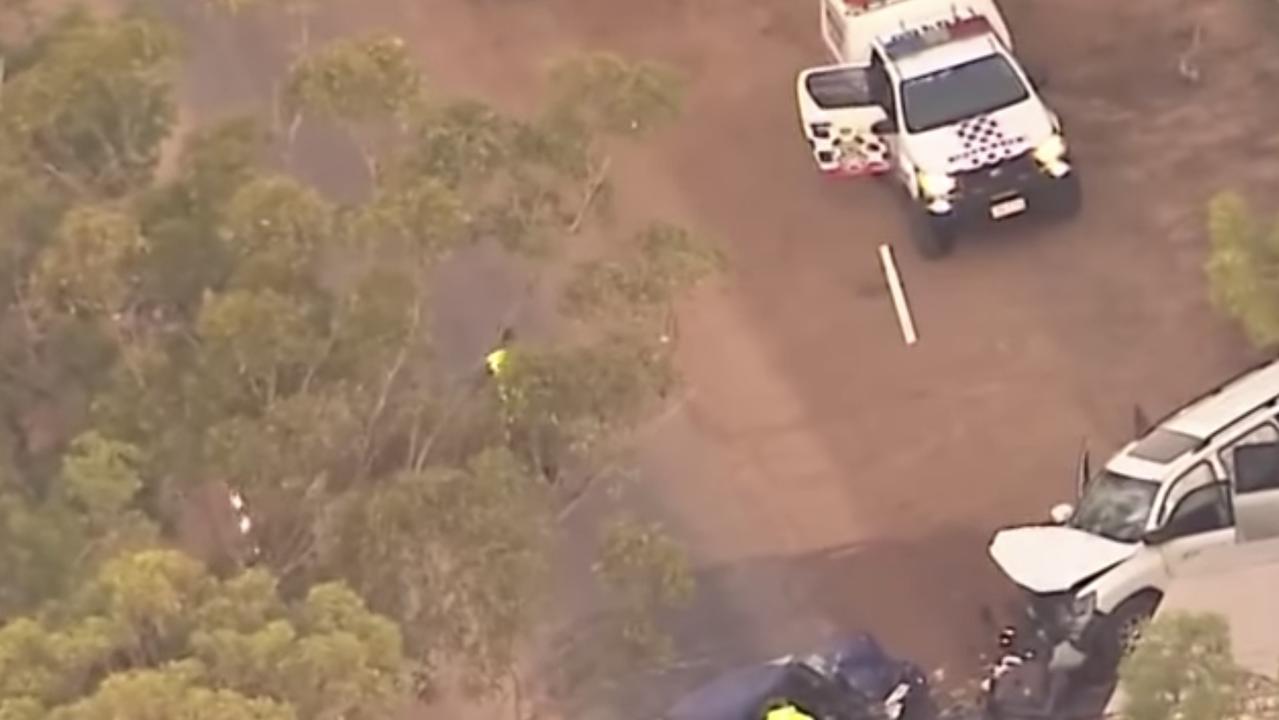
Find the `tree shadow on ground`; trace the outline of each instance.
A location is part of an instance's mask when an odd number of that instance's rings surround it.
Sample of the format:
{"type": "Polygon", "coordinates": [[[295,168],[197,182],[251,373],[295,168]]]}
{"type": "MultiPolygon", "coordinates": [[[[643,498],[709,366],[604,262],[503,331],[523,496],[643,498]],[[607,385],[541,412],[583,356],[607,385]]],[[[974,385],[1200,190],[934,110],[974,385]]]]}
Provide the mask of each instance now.
{"type": "MultiPolygon", "coordinates": [[[[667,611],[656,619],[660,629],[671,636],[674,654],[671,662],[653,666],[642,662],[618,676],[587,679],[581,691],[559,701],[566,717],[617,718],[657,718],[683,693],[729,668],[758,659],[760,642],[755,631],[756,624],[742,612],[742,602],[733,596],[743,589],[717,568],[697,568],[695,593],[689,605],[667,611]]],[[[602,530],[609,519],[621,515],[643,518],[659,515],[648,498],[620,490],[619,480],[606,479],[582,498],[573,512],[561,519],[555,578],[561,622],[568,621],[559,642],[582,645],[573,662],[585,665],[580,671],[583,675],[609,674],[602,665],[619,649],[589,642],[590,625],[606,602],[592,574],[602,530]]],[[[573,668],[559,668],[560,672],[576,673],[573,668]]]]}
{"type": "Polygon", "coordinates": [[[679,662],[665,672],[631,679],[626,690],[615,698],[624,718],[652,718],[683,695],[725,671],[791,653],[801,653],[863,629],[876,635],[890,653],[916,662],[930,671],[945,670],[941,689],[947,691],[977,681],[984,656],[994,651],[996,630],[1016,612],[1018,595],[989,560],[985,550],[989,537],[969,529],[947,529],[916,538],[848,544],[800,554],[763,556],[700,568],[698,597],[693,605],[665,620],[679,643],[679,662]],[[932,636],[920,618],[941,614],[957,626],[953,635],[962,641],[932,636]],[[742,596],[750,596],[751,605],[773,621],[764,626],[742,613],[742,596]],[[971,593],[971,587],[1008,587],[1005,593],[981,596],[971,593]],[[972,582],[974,577],[988,576],[990,581],[972,582]]]}

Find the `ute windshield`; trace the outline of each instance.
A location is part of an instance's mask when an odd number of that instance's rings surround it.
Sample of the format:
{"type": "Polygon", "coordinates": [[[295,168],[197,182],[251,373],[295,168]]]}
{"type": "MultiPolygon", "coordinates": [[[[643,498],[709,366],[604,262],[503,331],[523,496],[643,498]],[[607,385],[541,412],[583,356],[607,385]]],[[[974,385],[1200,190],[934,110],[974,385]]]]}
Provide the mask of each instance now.
{"type": "Polygon", "coordinates": [[[1029,91],[1012,65],[1002,55],[993,54],[979,59],[907,80],[902,85],[903,114],[906,127],[911,133],[921,133],[958,122],[965,119],[999,110],[1023,101],[1029,97],[1029,91]]]}
{"type": "Polygon", "coordinates": [[[1138,541],[1145,532],[1159,486],[1157,483],[1103,470],[1090,482],[1084,495],[1069,522],[1069,526],[1116,541],[1129,543],[1138,541]]]}

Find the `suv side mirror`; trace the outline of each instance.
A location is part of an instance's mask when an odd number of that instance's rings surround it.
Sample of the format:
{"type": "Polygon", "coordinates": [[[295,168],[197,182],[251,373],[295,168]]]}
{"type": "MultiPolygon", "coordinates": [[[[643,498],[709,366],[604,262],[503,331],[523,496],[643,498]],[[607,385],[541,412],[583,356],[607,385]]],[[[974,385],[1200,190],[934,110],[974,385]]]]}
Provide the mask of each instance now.
{"type": "Polygon", "coordinates": [[[1063,525],[1069,521],[1073,514],[1075,509],[1070,503],[1062,503],[1051,507],[1049,514],[1051,519],[1054,524],[1063,525]]]}
{"type": "Polygon", "coordinates": [[[1176,529],[1171,522],[1164,525],[1148,531],[1142,535],[1142,542],[1147,545],[1152,546],[1157,546],[1163,544],[1176,537],[1176,529]]]}
{"type": "Polygon", "coordinates": [[[875,135],[882,136],[896,134],[897,130],[896,123],[892,117],[887,117],[876,122],[870,127],[870,131],[875,135]]]}

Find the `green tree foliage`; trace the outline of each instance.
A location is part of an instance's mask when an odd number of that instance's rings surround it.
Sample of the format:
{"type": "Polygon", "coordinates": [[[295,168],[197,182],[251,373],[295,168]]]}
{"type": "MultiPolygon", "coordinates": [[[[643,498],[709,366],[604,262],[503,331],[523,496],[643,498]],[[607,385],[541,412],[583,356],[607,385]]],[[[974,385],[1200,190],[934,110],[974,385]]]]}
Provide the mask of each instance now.
{"type": "Polygon", "coordinates": [[[1120,686],[1124,700],[1119,713],[1124,720],[1153,720],[1157,718],[1177,718],[1181,720],[1267,720],[1279,716],[1279,684],[1271,674],[1260,675],[1236,664],[1227,619],[1217,614],[1177,612],[1159,616],[1144,632],[1142,642],[1120,668],[1120,686]]]}
{"type": "MultiPolygon", "coordinates": [[[[300,715],[289,705],[266,697],[250,698],[233,691],[210,688],[202,684],[199,669],[192,664],[177,664],[157,670],[151,669],[116,674],[104,679],[99,690],[91,697],[57,709],[47,716],[52,720],[113,720],[124,716],[141,720],[165,720],[178,717],[196,720],[296,720],[300,715]]],[[[37,703],[27,697],[12,702],[21,713],[30,712],[32,718],[45,717],[37,703]]],[[[8,709],[9,705],[0,705],[0,711],[8,709]]]]}
{"type": "MultiPolygon", "coordinates": [[[[464,221],[459,202],[441,182],[381,195],[366,207],[340,211],[295,180],[215,163],[216,156],[192,152],[173,186],[153,193],[145,207],[151,227],[169,227],[167,216],[197,210],[214,227],[171,235],[170,257],[189,257],[194,251],[178,243],[214,243],[221,270],[208,274],[198,299],[187,292],[168,322],[126,338],[134,366],[117,368],[96,400],[95,422],[108,437],[126,439],[144,449],[144,478],[155,493],[167,497],[209,481],[227,482],[249,497],[263,561],[293,587],[334,576],[344,577],[404,625],[411,653],[429,669],[447,655],[472,662],[486,681],[499,674],[530,618],[540,579],[548,508],[539,487],[493,433],[478,436],[451,426],[436,401],[422,307],[430,298],[424,275],[458,234],[464,221]],[[408,507],[418,515],[392,515],[408,507]]],[[[210,140],[245,150],[252,134],[226,129],[210,140]]],[[[151,287],[146,282],[129,285],[134,294],[151,287]]]]}
{"type": "Polygon", "coordinates": [[[377,159],[360,131],[390,121],[404,121],[407,113],[422,97],[422,78],[402,39],[393,35],[381,33],[362,37],[338,39],[298,58],[289,70],[284,90],[284,98],[288,112],[294,117],[292,134],[305,115],[335,123],[348,131],[362,151],[372,178],[377,179],[377,159]]]}
{"type": "Polygon", "coordinates": [[[1224,312],[1238,322],[1249,337],[1257,346],[1268,348],[1279,345],[1279,221],[1268,226],[1257,219],[1242,196],[1232,192],[1224,192],[1213,198],[1209,205],[1210,256],[1206,268],[1214,303],[1224,312]]]}
{"type": "Polygon", "coordinates": [[[119,335],[127,331],[127,317],[115,318],[145,244],[120,198],[147,184],[172,121],[171,76],[174,54],[173,36],[166,27],[135,15],[106,20],[73,11],[48,25],[26,45],[6,53],[4,102],[0,107],[0,286],[8,300],[0,310],[0,422],[18,481],[38,488],[59,466],[57,454],[83,426],[83,395],[112,360],[119,335]],[[85,203],[69,216],[63,216],[72,203],[85,203]]]}
{"type": "Polygon", "coordinates": [[[624,514],[607,521],[602,528],[598,559],[591,569],[604,596],[603,605],[588,622],[575,622],[553,648],[542,673],[549,697],[581,713],[595,701],[626,690],[626,678],[634,678],[637,673],[665,669],[674,654],[673,638],[661,628],[661,617],[690,603],[696,591],[695,576],[683,547],[658,524],[641,522],[624,514]]]}
{"type": "Polygon", "coordinates": [[[506,399],[500,406],[509,446],[536,472],[547,473],[553,480],[558,474],[576,469],[589,482],[591,471],[607,462],[616,442],[643,417],[674,382],[674,370],[668,350],[653,337],[618,331],[587,342],[550,347],[518,346],[508,372],[506,399]]]}
{"type": "Polygon", "coordinates": [[[718,248],[690,235],[685,229],[663,223],[655,223],[636,234],[621,258],[593,260],[579,265],[564,289],[562,308],[570,317],[595,320],[603,318],[626,325],[635,323],[650,324],[655,320],[664,320],[671,312],[674,301],[697,284],[723,268],[725,261],[718,248]]]}
{"type": "Polygon", "coordinates": [[[432,467],[401,473],[351,505],[338,541],[346,566],[357,569],[354,581],[373,605],[403,619],[409,646],[432,668],[451,658],[464,657],[472,660],[471,682],[482,688],[502,676],[514,660],[515,644],[538,607],[540,581],[546,559],[549,526],[546,522],[544,489],[530,480],[515,457],[500,448],[477,454],[465,467],[432,467]]]}
{"type": "Polygon", "coordinates": [[[576,181],[567,160],[544,126],[507,117],[480,103],[472,101],[422,103],[409,115],[402,150],[385,163],[380,192],[391,198],[404,195],[451,198],[460,211],[457,218],[463,222],[461,241],[494,241],[502,248],[545,258],[572,217],[565,202],[566,188],[576,181]]]}
{"type": "Polygon", "coordinates": [[[158,161],[160,145],[169,134],[175,115],[171,84],[176,47],[173,33],[165,26],[144,18],[98,19],[83,11],[67,15],[9,65],[0,123],[32,168],[50,174],[78,194],[118,196],[146,185],[158,161]]]}
{"type": "Polygon", "coordinates": [[[142,233],[148,243],[148,252],[140,261],[138,293],[144,304],[164,308],[175,314],[189,316],[201,301],[205,290],[221,286],[230,272],[233,256],[220,235],[227,224],[227,212],[232,198],[255,177],[268,138],[251,118],[237,117],[195,133],[184,142],[177,168],[177,177],[163,185],[150,187],[137,199],[136,208],[142,233]]]}
{"type": "Polygon", "coordinates": [[[476,190],[497,176],[519,169],[521,159],[532,150],[521,146],[533,142],[532,131],[526,124],[501,114],[485,104],[470,99],[421,105],[414,116],[409,136],[396,167],[402,174],[401,183],[414,176],[430,177],[453,189],[476,190]]]}
{"type": "Polygon", "coordinates": [[[531,121],[508,117],[476,101],[437,102],[430,99],[408,105],[405,140],[383,174],[387,184],[409,186],[424,177],[441,182],[461,196],[473,239],[494,240],[506,248],[544,257],[564,234],[577,231],[595,210],[607,210],[609,194],[610,138],[640,138],[675,119],[682,105],[682,84],[671,69],[652,63],[634,63],[605,52],[562,57],[549,69],[550,98],[531,121]]]}
{"type": "Polygon", "coordinates": [[[541,123],[545,130],[544,146],[565,166],[572,169],[581,182],[578,201],[568,229],[575,233],[599,199],[606,210],[612,190],[609,178],[612,161],[604,140],[611,137],[639,138],[649,134],[678,117],[683,104],[683,83],[671,68],[652,62],[631,62],[610,52],[568,55],[553,63],[549,69],[550,97],[541,123]]]}
{"type": "Polygon", "coordinates": [[[1120,670],[1120,686],[1124,694],[1123,714],[1129,720],[1163,720],[1167,717],[1183,717],[1187,720],[1217,720],[1235,716],[1240,706],[1243,673],[1236,665],[1230,647],[1229,627],[1221,616],[1206,614],[1172,614],[1155,621],[1143,634],[1141,644],[1120,670]]]}
{"type": "Polygon", "coordinates": [[[586,469],[599,465],[619,439],[651,410],[655,401],[666,397],[676,382],[673,351],[676,337],[674,301],[724,266],[724,258],[716,247],[678,227],[655,222],[634,235],[615,256],[577,264],[564,286],[559,305],[566,316],[586,323],[587,327],[603,331],[582,345],[521,357],[514,374],[517,391],[508,410],[512,415],[512,427],[520,429],[512,437],[525,440],[524,450],[532,459],[548,452],[586,469]]]}
{"type": "Polygon", "coordinates": [[[230,284],[241,287],[286,289],[315,282],[320,251],[334,239],[334,209],[313,190],[286,176],[257,177],[240,188],[229,200],[222,237],[233,257],[234,269],[230,284]]]}
{"type": "Polygon", "coordinates": [[[653,62],[632,62],[612,53],[590,53],[563,57],[552,64],[549,73],[551,92],[549,112],[559,120],[576,126],[584,133],[602,133],[618,135],[642,135],[676,119],[681,111],[683,88],[679,76],[669,67],[653,62]]]}
{"type": "Polygon", "coordinates": [[[299,603],[284,602],[269,574],[255,569],[222,581],[211,576],[197,563],[179,552],[153,549],[122,554],[111,560],[70,594],[68,601],[49,606],[36,615],[15,619],[0,628],[0,716],[92,720],[124,717],[162,720],[170,718],[382,718],[394,711],[400,701],[404,672],[399,633],[392,621],[369,612],[359,597],[340,584],[316,584],[299,603]]]}
{"type": "Polygon", "coordinates": [[[175,709],[196,702],[209,717],[369,718],[397,688],[402,654],[428,682],[441,667],[462,668],[477,687],[493,687],[537,619],[548,566],[553,518],[567,498],[561,486],[542,483],[548,467],[582,476],[649,411],[673,378],[669,353],[647,326],[623,320],[669,303],[708,272],[714,256],[677,228],[656,225],[613,259],[585,269],[578,295],[596,293],[607,312],[579,316],[593,325],[573,342],[519,347],[506,403],[484,375],[450,378],[435,361],[430,278],[461,248],[478,241],[522,251],[548,247],[581,223],[600,183],[608,138],[650,128],[671,117],[677,103],[664,70],[596,56],[559,66],[554,103],[532,121],[509,117],[478,103],[422,97],[420,77],[399,40],[383,35],[341,40],[299,58],[290,72],[288,97],[296,110],[347,127],[378,171],[368,201],[341,207],[298,179],[266,170],[267,137],[249,120],[233,119],[187,139],[174,176],[156,183],[151,170],[172,121],[168,72],[174,50],[168,31],[139,18],[106,21],[75,14],[16,60],[0,117],[0,190],[0,224],[20,231],[3,256],[15,299],[0,324],[0,357],[14,387],[41,389],[3,407],[8,471],[0,474],[0,566],[22,581],[0,590],[0,620],[26,614],[0,631],[0,667],[28,669],[0,674],[0,717],[185,717],[175,709]],[[184,557],[151,549],[158,530],[141,515],[170,527],[200,489],[232,487],[248,500],[261,569],[219,581],[184,557]],[[56,399],[72,408],[43,444],[33,441],[28,411],[56,399]],[[403,648],[374,621],[342,620],[367,616],[354,595],[325,584],[337,578],[403,629],[403,648]]]}
{"type": "Polygon", "coordinates": [[[124,518],[134,522],[138,519],[128,515],[131,504],[143,486],[137,472],[141,453],[136,447],[117,441],[108,440],[94,431],[89,431],[73,440],[64,459],[60,480],[66,485],[62,489],[65,495],[99,532],[108,532],[124,518]]]}
{"type": "Polygon", "coordinates": [[[74,208],[65,215],[47,246],[35,262],[28,281],[32,301],[44,324],[55,327],[79,322],[81,331],[113,338],[126,367],[137,373],[123,338],[131,333],[133,306],[132,289],[136,284],[135,268],[139,258],[146,253],[147,244],[133,215],[114,206],[83,205],[74,208]]]}
{"type": "Polygon", "coordinates": [[[137,472],[139,449],[89,432],[74,439],[62,462],[61,471],[50,479],[47,487],[37,489],[24,484],[11,471],[0,475],[0,564],[5,568],[6,580],[0,587],[0,621],[17,613],[28,612],[47,600],[63,595],[81,577],[105,557],[118,550],[152,541],[156,531],[135,503],[142,482],[137,472]]]}
{"type": "Polygon", "coordinates": [[[1124,699],[1123,714],[1126,720],[1164,720],[1168,718],[1183,718],[1187,720],[1220,720],[1237,716],[1242,693],[1244,676],[1234,662],[1227,623],[1222,617],[1208,614],[1172,614],[1158,619],[1147,628],[1139,646],[1121,668],[1120,679],[1124,699]]]}
{"type": "Polygon", "coordinates": [[[437,178],[424,175],[414,179],[383,186],[356,220],[356,231],[368,254],[389,252],[424,271],[444,260],[472,239],[470,232],[470,217],[461,194],[437,178]]]}
{"type": "Polygon", "coordinates": [[[600,581],[612,597],[617,617],[617,626],[626,647],[639,656],[661,660],[669,659],[671,653],[670,638],[662,634],[656,623],[656,618],[660,612],[684,605],[691,600],[696,585],[689,562],[681,546],[654,524],[642,524],[628,518],[621,518],[607,526],[600,558],[595,568],[600,581]]]}
{"type": "Polygon", "coordinates": [[[51,307],[75,315],[111,318],[127,308],[134,279],[133,267],[147,248],[137,222],[127,210],[109,206],[84,205],[71,209],[64,217],[50,245],[41,253],[31,276],[31,295],[51,307]]]}
{"type": "Polygon", "coordinates": [[[338,39],[298,59],[289,70],[286,92],[294,111],[310,113],[327,120],[352,125],[400,116],[409,110],[421,94],[421,76],[402,39],[393,35],[380,33],[368,36],[338,39]]]}

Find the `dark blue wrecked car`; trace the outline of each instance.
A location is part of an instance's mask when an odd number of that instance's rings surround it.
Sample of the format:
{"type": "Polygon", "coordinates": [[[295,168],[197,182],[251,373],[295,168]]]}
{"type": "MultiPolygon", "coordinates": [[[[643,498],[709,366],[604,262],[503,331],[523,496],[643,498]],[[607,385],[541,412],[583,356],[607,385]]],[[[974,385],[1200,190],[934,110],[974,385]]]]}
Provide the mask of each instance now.
{"type": "Polygon", "coordinates": [[[862,633],[848,637],[824,650],[805,656],[787,656],[759,665],[742,668],[727,673],[683,698],[663,716],[662,720],[762,720],[770,702],[780,699],[788,700],[818,720],[933,720],[938,712],[931,698],[926,675],[915,664],[889,656],[871,634],[862,633]]]}

